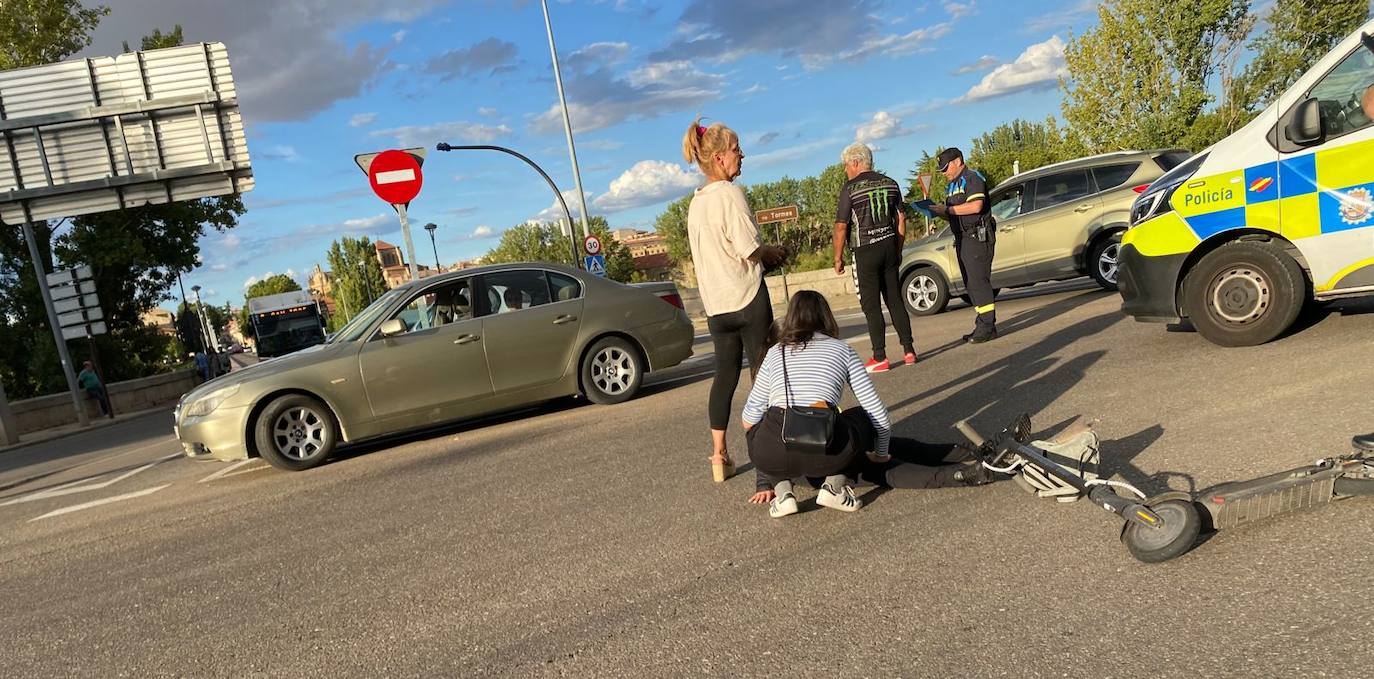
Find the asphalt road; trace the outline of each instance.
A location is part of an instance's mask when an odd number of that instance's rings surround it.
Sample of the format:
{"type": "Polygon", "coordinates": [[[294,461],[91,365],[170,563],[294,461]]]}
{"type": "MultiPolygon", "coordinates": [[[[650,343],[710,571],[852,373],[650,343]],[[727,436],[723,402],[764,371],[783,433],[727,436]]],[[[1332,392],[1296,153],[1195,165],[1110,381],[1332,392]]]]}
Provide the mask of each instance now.
{"type": "MultiPolygon", "coordinates": [[[[802,514],[776,521],[744,501],[754,485],[752,472],[711,485],[705,419],[709,358],[704,353],[620,406],[598,407],[571,402],[357,447],[311,473],[288,474],[254,462],[233,465],[176,458],[167,416],[151,416],[90,434],[0,456],[0,591],[3,676],[764,676],[778,673],[865,677],[908,676],[1369,676],[1374,654],[1374,612],[1368,605],[1374,502],[1356,499],[1213,536],[1181,559],[1150,567],[1133,561],[1118,540],[1119,521],[1083,502],[1066,506],[1035,499],[1008,482],[983,488],[868,493],[863,511],[850,515],[816,508],[805,490],[802,514]]],[[[1098,418],[1104,465],[1113,475],[1153,490],[1197,488],[1274,471],[1347,450],[1349,435],[1373,428],[1365,395],[1374,373],[1368,354],[1374,303],[1348,302],[1307,318],[1300,332],[1260,348],[1223,350],[1188,332],[1135,323],[1118,314],[1119,298],[1073,283],[1066,292],[1006,296],[997,304],[1005,336],[979,347],[953,342],[972,325],[967,308],[916,321],[922,362],[875,378],[901,435],[953,442],[952,422],[964,417],[990,429],[1022,410],[1033,412],[1038,433],[1053,433],[1079,415],[1098,418]]],[[[848,318],[842,335],[862,335],[858,319],[848,318]]]]}

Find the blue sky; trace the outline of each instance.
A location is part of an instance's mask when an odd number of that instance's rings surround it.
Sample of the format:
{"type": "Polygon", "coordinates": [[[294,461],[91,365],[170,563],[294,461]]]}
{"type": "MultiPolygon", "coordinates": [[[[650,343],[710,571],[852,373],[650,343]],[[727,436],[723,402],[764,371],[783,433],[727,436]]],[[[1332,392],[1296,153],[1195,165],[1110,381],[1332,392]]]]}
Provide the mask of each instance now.
{"type": "MultiPolygon", "coordinates": [[[[812,175],[834,162],[845,145],[859,138],[875,146],[878,167],[903,179],[923,149],[969,143],[970,138],[1004,121],[1058,114],[1063,43],[1096,21],[1095,3],[1070,0],[1043,2],[1032,16],[1022,1],[907,2],[880,0],[552,0],[550,4],[590,213],[607,216],[612,226],[649,229],[664,204],[690,192],[700,179],[680,158],[681,135],[698,112],[738,130],[746,156],[742,183],[812,175]]],[[[352,158],[357,153],[437,143],[492,143],[516,148],[543,165],[577,208],[540,4],[526,0],[411,0],[402,6],[382,0],[237,0],[106,0],[112,10],[87,54],[110,54],[154,28],[183,24],[188,41],[225,41],[230,51],[257,181],[238,229],[203,239],[203,265],[186,278],[212,293],[206,302],[241,304],[246,284],[270,273],[293,273],[301,282],[339,235],[366,236],[400,244],[399,224],[392,209],[373,196],[352,158]]],[[[423,223],[435,221],[442,264],[479,256],[496,244],[502,229],[551,213],[555,198],[537,175],[514,159],[491,153],[431,153],[423,192],[410,208],[420,263],[434,264],[423,223]]]]}

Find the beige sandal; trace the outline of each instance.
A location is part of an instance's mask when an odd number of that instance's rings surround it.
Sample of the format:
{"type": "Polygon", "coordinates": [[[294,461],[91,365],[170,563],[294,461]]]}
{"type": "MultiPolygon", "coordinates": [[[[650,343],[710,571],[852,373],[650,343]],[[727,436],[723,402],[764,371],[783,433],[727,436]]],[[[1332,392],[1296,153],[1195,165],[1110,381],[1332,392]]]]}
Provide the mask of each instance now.
{"type": "Polygon", "coordinates": [[[735,471],[735,466],[732,460],[727,453],[722,456],[712,455],[709,459],[711,465],[713,481],[719,483],[724,481],[734,475],[735,471]]]}

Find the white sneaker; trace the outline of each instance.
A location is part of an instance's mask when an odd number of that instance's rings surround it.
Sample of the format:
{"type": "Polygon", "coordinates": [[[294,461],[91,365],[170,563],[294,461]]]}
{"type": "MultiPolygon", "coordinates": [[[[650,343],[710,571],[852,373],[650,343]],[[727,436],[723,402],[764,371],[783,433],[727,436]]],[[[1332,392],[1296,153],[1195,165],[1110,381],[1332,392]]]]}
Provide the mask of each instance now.
{"type": "Polygon", "coordinates": [[[863,502],[854,496],[852,488],[846,484],[838,491],[834,490],[829,484],[822,486],[816,499],[818,505],[846,512],[854,512],[860,509],[863,502]]]}
{"type": "Polygon", "coordinates": [[[773,518],[781,518],[798,513],[798,505],[794,495],[791,493],[785,493],[782,495],[778,496],[770,503],[769,510],[769,515],[773,518]]]}

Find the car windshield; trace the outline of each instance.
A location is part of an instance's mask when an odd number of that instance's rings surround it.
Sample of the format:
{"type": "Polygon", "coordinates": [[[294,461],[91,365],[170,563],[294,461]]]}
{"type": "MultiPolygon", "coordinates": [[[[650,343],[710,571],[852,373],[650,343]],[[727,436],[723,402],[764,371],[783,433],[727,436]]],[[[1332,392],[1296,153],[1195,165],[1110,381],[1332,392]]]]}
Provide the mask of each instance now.
{"type": "Polygon", "coordinates": [[[329,344],[352,342],[362,336],[373,323],[396,299],[404,294],[404,289],[396,288],[383,295],[353,318],[331,337],[329,344]]]}

